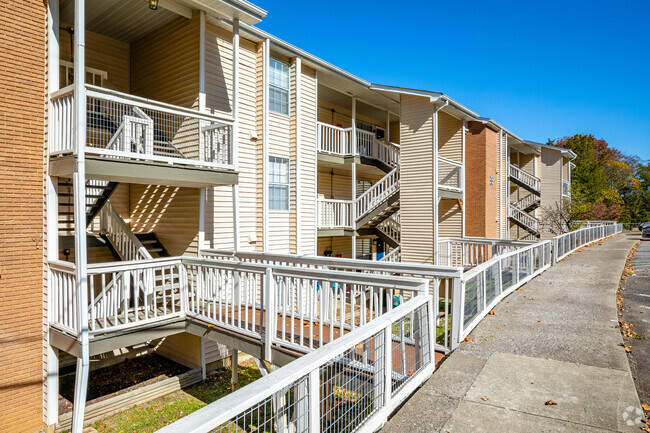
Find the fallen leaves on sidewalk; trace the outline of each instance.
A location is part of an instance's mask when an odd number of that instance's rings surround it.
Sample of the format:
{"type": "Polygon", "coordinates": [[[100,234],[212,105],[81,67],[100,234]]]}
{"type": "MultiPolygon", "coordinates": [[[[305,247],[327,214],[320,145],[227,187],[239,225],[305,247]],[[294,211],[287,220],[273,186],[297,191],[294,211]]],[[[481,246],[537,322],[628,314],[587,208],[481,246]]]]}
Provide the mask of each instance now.
{"type": "Polygon", "coordinates": [[[491,315],[496,315],[495,311],[494,310],[490,310],[488,314],[491,315]]]}
{"type": "Polygon", "coordinates": [[[467,337],[462,341],[466,342],[469,342],[471,340],[469,336],[467,337]]]}
{"type": "Polygon", "coordinates": [[[549,406],[553,405],[557,405],[557,403],[556,402],[552,400],[549,400],[545,402],[545,405],[549,406]]]}
{"type": "Polygon", "coordinates": [[[647,403],[642,403],[642,408],[646,411],[650,411],[650,405],[646,404],[647,403]]]}
{"type": "Polygon", "coordinates": [[[481,399],[484,401],[488,401],[488,397],[487,396],[483,396],[481,399]]]}

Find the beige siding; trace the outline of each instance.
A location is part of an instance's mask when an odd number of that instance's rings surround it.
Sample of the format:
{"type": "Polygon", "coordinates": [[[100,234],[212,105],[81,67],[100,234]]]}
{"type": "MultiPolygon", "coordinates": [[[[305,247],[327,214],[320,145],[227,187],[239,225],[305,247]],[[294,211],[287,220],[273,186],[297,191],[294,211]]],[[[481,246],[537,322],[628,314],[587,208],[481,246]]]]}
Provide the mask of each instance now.
{"type": "MultiPolygon", "coordinates": [[[[542,148],[541,165],[541,183],[542,187],[541,198],[541,208],[540,215],[543,219],[546,210],[555,208],[556,203],[561,203],[562,159],[561,152],[549,149],[542,148]]],[[[543,233],[542,237],[547,238],[551,235],[547,233],[543,233]]]]}
{"type": "Polygon", "coordinates": [[[352,200],[352,179],[350,174],[342,171],[334,170],[334,174],[332,174],[332,169],[324,168],[320,168],[318,174],[318,195],[320,198],[340,200],[352,200]]]}
{"type": "Polygon", "coordinates": [[[156,353],[167,358],[172,360],[189,368],[201,368],[200,343],[200,337],[186,333],[180,333],[157,340],[152,341],[152,345],[156,348],[156,353]]]}
{"type": "Polygon", "coordinates": [[[462,120],[456,118],[442,111],[438,111],[438,132],[439,140],[438,144],[439,152],[439,156],[458,162],[463,162],[462,147],[462,128],[463,124],[462,120]]]}
{"type": "Polygon", "coordinates": [[[136,95],[188,108],[197,107],[198,103],[199,83],[199,49],[200,33],[198,13],[190,20],[179,18],[154,33],[153,37],[149,35],[131,44],[131,92],[136,95]]]}
{"type": "Polygon", "coordinates": [[[301,212],[299,216],[301,224],[301,239],[300,254],[316,254],[317,247],[316,230],[316,198],[317,192],[316,175],[316,118],[317,114],[316,73],[313,69],[303,66],[301,78],[301,173],[300,181],[301,185],[301,212]]]}
{"type": "Polygon", "coordinates": [[[462,237],[462,211],[459,206],[457,200],[443,199],[439,203],[439,221],[438,232],[440,237],[462,237]]]}
{"type": "Polygon", "coordinates": [[[232,33],[208,23],[205,30],[205,82],[206,104],[209,111],[215,113],[228,114],[232,114],[232,96],[233,68],[232,33]]]}
{"type": "Polygon", "coordinates": [[[402,260],[406,262],[423,263],[433,263],[435,242],[434,235],[434,163],[433,134],[434,130],[433,113],[433,106],[427,98],[406,95],[402,95],[401,99],[400,128],[401,144],[400,203],[402,227],[401,240],[402,260]]]}
{"type": "MultiPolygon", "coordinates": [[[[344,107],[327,102],[328,101],[318,100],[318,120],[321,122],[334,125],[340,125],[344,128],[350,128],[352,124],[351,99],[349,107],[344,107]],[[332,109],[335,109],[334,113],[332,113],[332,109]]],[[[375,119],[357,112],[357,120],[371,125],[374,127],[385,129],[385,120],[375,119]]]]}
{"type": "MultiPolygon", "coordinates": [[[[257,162],[258,144],[250,138],[251,132],[257,132],[256,113],[257,108],[256,97],[256,44],[240,38],[239,64],[240,80],[238,124],[239,130],[237,139],[238,153],[239,188],[239,227],[240,233],[239,248],[246,250],[255,250],[255,245],[249,243],[249,235],[256,234],[256,220],[258,212],[257,199],[258,187],[257,162]]],[[[207,245],[213,248],[233,248],[233,234],[232,187],[228,186],[210,188],[206,194],[205,237],[207,245]]],[[[208,96],[208,110],[218,109],[218,99],[208,96]]],[[[218,78],[210,78],[214,71],[206,68],[206,80],[218,80],[218,78]]]]}
{"type": "Polygon", "coordinates": [[[396,144],[400,144],[400,122],[398,121],[390,121],[389,141],[396,144]]]}
{"type": "MultiPolygon", "coordinates": [[[[104,82],[104,87],[128,93],[130,90],[130,48],[129,44],[118,40],[89,31],[86,31],[86,67],[97,69],[107,72],[108,78],[107,82],[104,82]]],[[[59,44],[61,60],[71,61],[70,48],[70,34],[64,30],[59,30],[60,40],[59,44]]],[[[70,27],[66,24],[60,23],[60,27],[70,27]]],[[[66,81],[61,81],[62,85],[66,81]]],[[[65,77],[61,76],[61,80],[65,77]]]]}
{"type": "Polygon", "coordinates": [[[135,232],[155,232],[166,249],[172,256],[183,255],[197,255],[199,219],[199,206],[200,190],[195,188],[186,188],[152,185],[142,185],[132,184],[130,190],[131,204],[130,227],[135,232]]]}
{"type": "Polygon", "coordinates": [[[322,237],[318,238],[318,255],[320,256],[324,255],[325,251],[329,250],[333,251],[335,257],[352,258],[352,237],[338,236],[340,237],[322,237]]]}

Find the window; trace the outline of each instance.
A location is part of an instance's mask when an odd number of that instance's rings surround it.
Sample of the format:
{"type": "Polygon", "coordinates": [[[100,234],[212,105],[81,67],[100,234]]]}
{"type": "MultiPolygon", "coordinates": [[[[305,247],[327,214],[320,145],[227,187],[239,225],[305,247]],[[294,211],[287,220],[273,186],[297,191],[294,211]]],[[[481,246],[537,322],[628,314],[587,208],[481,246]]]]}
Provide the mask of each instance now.
{"type": "Polygon", "coordinates": [[[274,211],[289,211],[289,159],[270,156],[269,159],[269,210],[274,211]]]}
{"type": "Polygon", "coordinates": [[[289,65],[286,63],[276,59],[272,58],[270,59],[269,82],[269,110],[276,113],[287,115],[289,114],[289,65]]]}

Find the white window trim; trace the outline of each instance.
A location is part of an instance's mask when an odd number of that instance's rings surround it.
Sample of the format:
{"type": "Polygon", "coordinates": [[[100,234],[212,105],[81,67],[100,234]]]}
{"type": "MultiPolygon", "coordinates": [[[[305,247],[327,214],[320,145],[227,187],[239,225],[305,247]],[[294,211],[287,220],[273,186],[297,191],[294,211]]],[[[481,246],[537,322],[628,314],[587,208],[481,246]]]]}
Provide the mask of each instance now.
{"type": "Polygon", "coordinates": [[[269,109],[269,114],[277,115],[289,118],[290,116],[292,106],[291,105],[291,65],[287,62],[278,58],[271,56],[269,62],[269,76],[270,74],[270,60],[276,61],[286,65],[287,67],[288,80],[288,84],[287,88],[283,88],[277,85],[273,84],[269,81],[268,87],[269,89],[269,93],[267,96],[267,101],[269,109]],[[275,88],[287,91],[287,114],[275,111],[271,108],[270,97],[270,88],[275,88]]]}
{"type": "Polygon", "coordinates": [[[286,157],[273,155],[269,155],[267,162],[269,166],[267,190],[267,199],[268,212],[276,214],[287,214],[290,212],[291,204],[291,163],[290,158],[286,157]],[[271,208],[271,201],[270,203],[271,196],[270,191],[272,185],[279,185],[287,187],[287,208],[280,210],[271,208]],[[270,169],[271,165],[270,158],[275,158],[280,159],[286,161],[287,173],[287,180],[286,184],[282,183],[272,182],[270,178],[271,174],[271,170],[270,169]]]}

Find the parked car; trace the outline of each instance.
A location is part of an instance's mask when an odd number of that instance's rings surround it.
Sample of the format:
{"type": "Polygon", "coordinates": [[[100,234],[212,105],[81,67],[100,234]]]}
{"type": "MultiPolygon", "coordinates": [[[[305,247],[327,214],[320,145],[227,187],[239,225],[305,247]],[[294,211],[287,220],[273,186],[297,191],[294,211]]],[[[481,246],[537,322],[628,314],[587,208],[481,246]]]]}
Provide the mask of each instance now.
{"type": "Polygon", "coordinates": [[[642,239],[650,239],[650,222],[646,223],[645,222],[643,226],[642,224],[642,239]]]}
{"type": "Polygon", "coordinates": [[[639,231],[643,231],[646,227],[650,226],[650,221],[648,222],[644,222],[639,224],[638,227],[639,231]]]}

